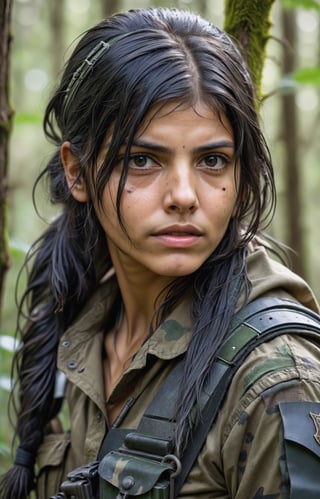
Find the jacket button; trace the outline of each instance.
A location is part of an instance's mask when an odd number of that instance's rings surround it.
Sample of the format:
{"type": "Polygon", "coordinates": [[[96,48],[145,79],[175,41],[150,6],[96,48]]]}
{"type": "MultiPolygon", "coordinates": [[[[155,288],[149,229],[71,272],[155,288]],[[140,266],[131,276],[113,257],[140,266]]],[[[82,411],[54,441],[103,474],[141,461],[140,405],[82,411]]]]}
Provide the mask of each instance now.
{"type": "Polygon", "coordinates": [[[62,344],[63,347],[69,347],[70,346],[70,342],[68,341],[63,341],[62,344]]]}
{"type": "Polygon", "coordinates": [[[77,368],[78,365],[77,362],[73,361],[69,361],[67,364],[67,366],[68,368],[73,370],[77,368]]]}
{"type": "Polygon", "coordinates": [[[100,411],[99,410],[96,414],[96,418],[97,422],[101,422],[102,418],[102,412],[100,411]]]}

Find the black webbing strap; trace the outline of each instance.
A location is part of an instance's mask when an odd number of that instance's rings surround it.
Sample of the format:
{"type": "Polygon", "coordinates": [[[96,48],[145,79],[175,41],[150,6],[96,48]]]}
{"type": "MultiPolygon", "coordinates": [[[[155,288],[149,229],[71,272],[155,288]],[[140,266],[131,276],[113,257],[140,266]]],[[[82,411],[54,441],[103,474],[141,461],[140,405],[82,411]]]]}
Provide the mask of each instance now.
{"type": "MultiPolygon", "coordinates": [[[[320,317],[305,307],[291,300],[280,299],[271,297],[265,297],[253,301],[236,314],[230,326],[228,335],[221,348],[205,383],[200,398],[201,421],[192,431],[191,439],[181,459],[182,470],[175,480],[175,497],[177,497],[181,488],[195,461],[218,414],[234,374],[252,350],[262,343],[268,341],[281,334],[299,334],[320,340],[320,317]]],[[[164,381],[159,390],[144,414],[136,431],[131,430],[131,434],[136,433],[137,440],[142,435],[142,442],[145,436],[167,442],[172,449],[174,445],[175,419],[175,412],[180,392],[180,383],[183,372],[183,359],[171,372],[164,381]]],[[[103,453],[113,450],[115,441],[123,440],[123,430],[119,429],[118,440],[110,435],[118,429],[111,429],[103,443],[103,453]],[[107,440],[113,438],[114,442],[110,446],[107,440]]],[[[167,450],[164,444],[163,453],[167,450]]]]}
{"type": "Polygon", "coordinates": [[[137,435],[148,436],[152,438],[159,439],[169,442],[170,452],[174,444],[175,423],[176,405],[178,400],[183,372],[184,362],[184,356],[174,367],[162,383],[158,391],[144,413],[136,430],[115,427],[111,427],[105,437],[98,455],[98,459],[101,460],[105,454],[120,447],[126,439],[127,435],[135,433],[137,435]]]}
{"type": "Polygon", "coordinates": [[[201,402],[202,412],[201,421],[192,432],[192,439],[181,460],[182,466],[182,471],[175,481],[175,496],[176,498],[198,455],[217,416],[234,374],[252,350],[262,343],[268,341],[281,334],[299,334],[313,338],[320,342],[320,316],[309,309],[293,301],[271,297],[257,299],[246,306],[237,314],[231,324],[228,335],[219,351],[218,357],[211,370],[202,394],[203,398],[201,402]]]}

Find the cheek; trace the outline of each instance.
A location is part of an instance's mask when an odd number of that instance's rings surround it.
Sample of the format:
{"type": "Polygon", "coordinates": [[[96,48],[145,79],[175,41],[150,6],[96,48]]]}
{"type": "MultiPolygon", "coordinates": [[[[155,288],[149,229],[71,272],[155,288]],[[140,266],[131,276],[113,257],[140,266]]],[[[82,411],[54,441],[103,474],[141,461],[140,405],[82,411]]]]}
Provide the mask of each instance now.
{"type": "Polygon", "coordinates": [[[235,186],[223,185],[220,188],[220,214],[222,223],[229,223],[230,218],[234,217],[235,205],[236,207],[237,194],[235,186]]]}
{"type": "Polygon", "coordinates": [[[101,203],[94,202],[94,208],[98,219],[103,227],[107,225],[112,225],[112,221],[116,220],[117,216],[116,201],[117,192],[116,185],[115,187],[111,181],[105,187],[103,193],[101,203]]]}
{"type": "Polygon", "coordinates": [[[132,184],[127,182],[124,187],[123,194],[124,197],[126,194],[131,195],[129,194],[134,194],[136,190],[136,186],[135,186],[132,184]]]}

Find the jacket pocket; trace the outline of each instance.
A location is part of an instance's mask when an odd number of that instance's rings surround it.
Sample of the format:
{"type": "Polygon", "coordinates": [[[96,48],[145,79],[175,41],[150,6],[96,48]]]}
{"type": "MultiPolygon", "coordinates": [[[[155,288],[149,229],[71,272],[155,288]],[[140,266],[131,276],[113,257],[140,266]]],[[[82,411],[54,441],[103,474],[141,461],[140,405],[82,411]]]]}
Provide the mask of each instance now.
{"type": "Polygon", "coordinates": [[[58,493],[60,484],[65,479],[65,470],[68,451],[70,444],[70,436],[66,433],[60,433],[58,434],[50,434],[45,437],[38,451],[37,460],[37,468],[38,472],[37,479],[37,499],[48,499],[50,496],[58,493]]]}
{"type": "Polygon", "coordinates": [[[320,402],[288,402],[279,404],[280,412],[282,420],[284,432],[284,441],[286,454],[287,466],[290,482],[290,499],[319,499],[320,495],[320,402]]]}

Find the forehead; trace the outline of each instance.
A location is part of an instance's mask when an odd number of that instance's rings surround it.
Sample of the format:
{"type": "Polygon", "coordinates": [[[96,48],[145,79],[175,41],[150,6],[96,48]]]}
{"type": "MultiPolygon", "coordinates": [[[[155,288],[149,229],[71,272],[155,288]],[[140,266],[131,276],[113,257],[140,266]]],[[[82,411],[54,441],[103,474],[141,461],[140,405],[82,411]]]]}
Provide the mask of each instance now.
{"type": "Polygon", "coordinates": [[[197,101],[195,104],[191,104],[179,101],[172,101],[164,103],[158,103],[151,108],[145,116],[135,136],[138,138],[150,133],[160,133],[166,130],[174,134],[179,130],[196,130],[201,127],[203,129],[207,128],[209,133],[215,130],[225,133],[233,137],[233,131],[230,123],[224,112],[218,111],[201,101],[197,101]]]}

